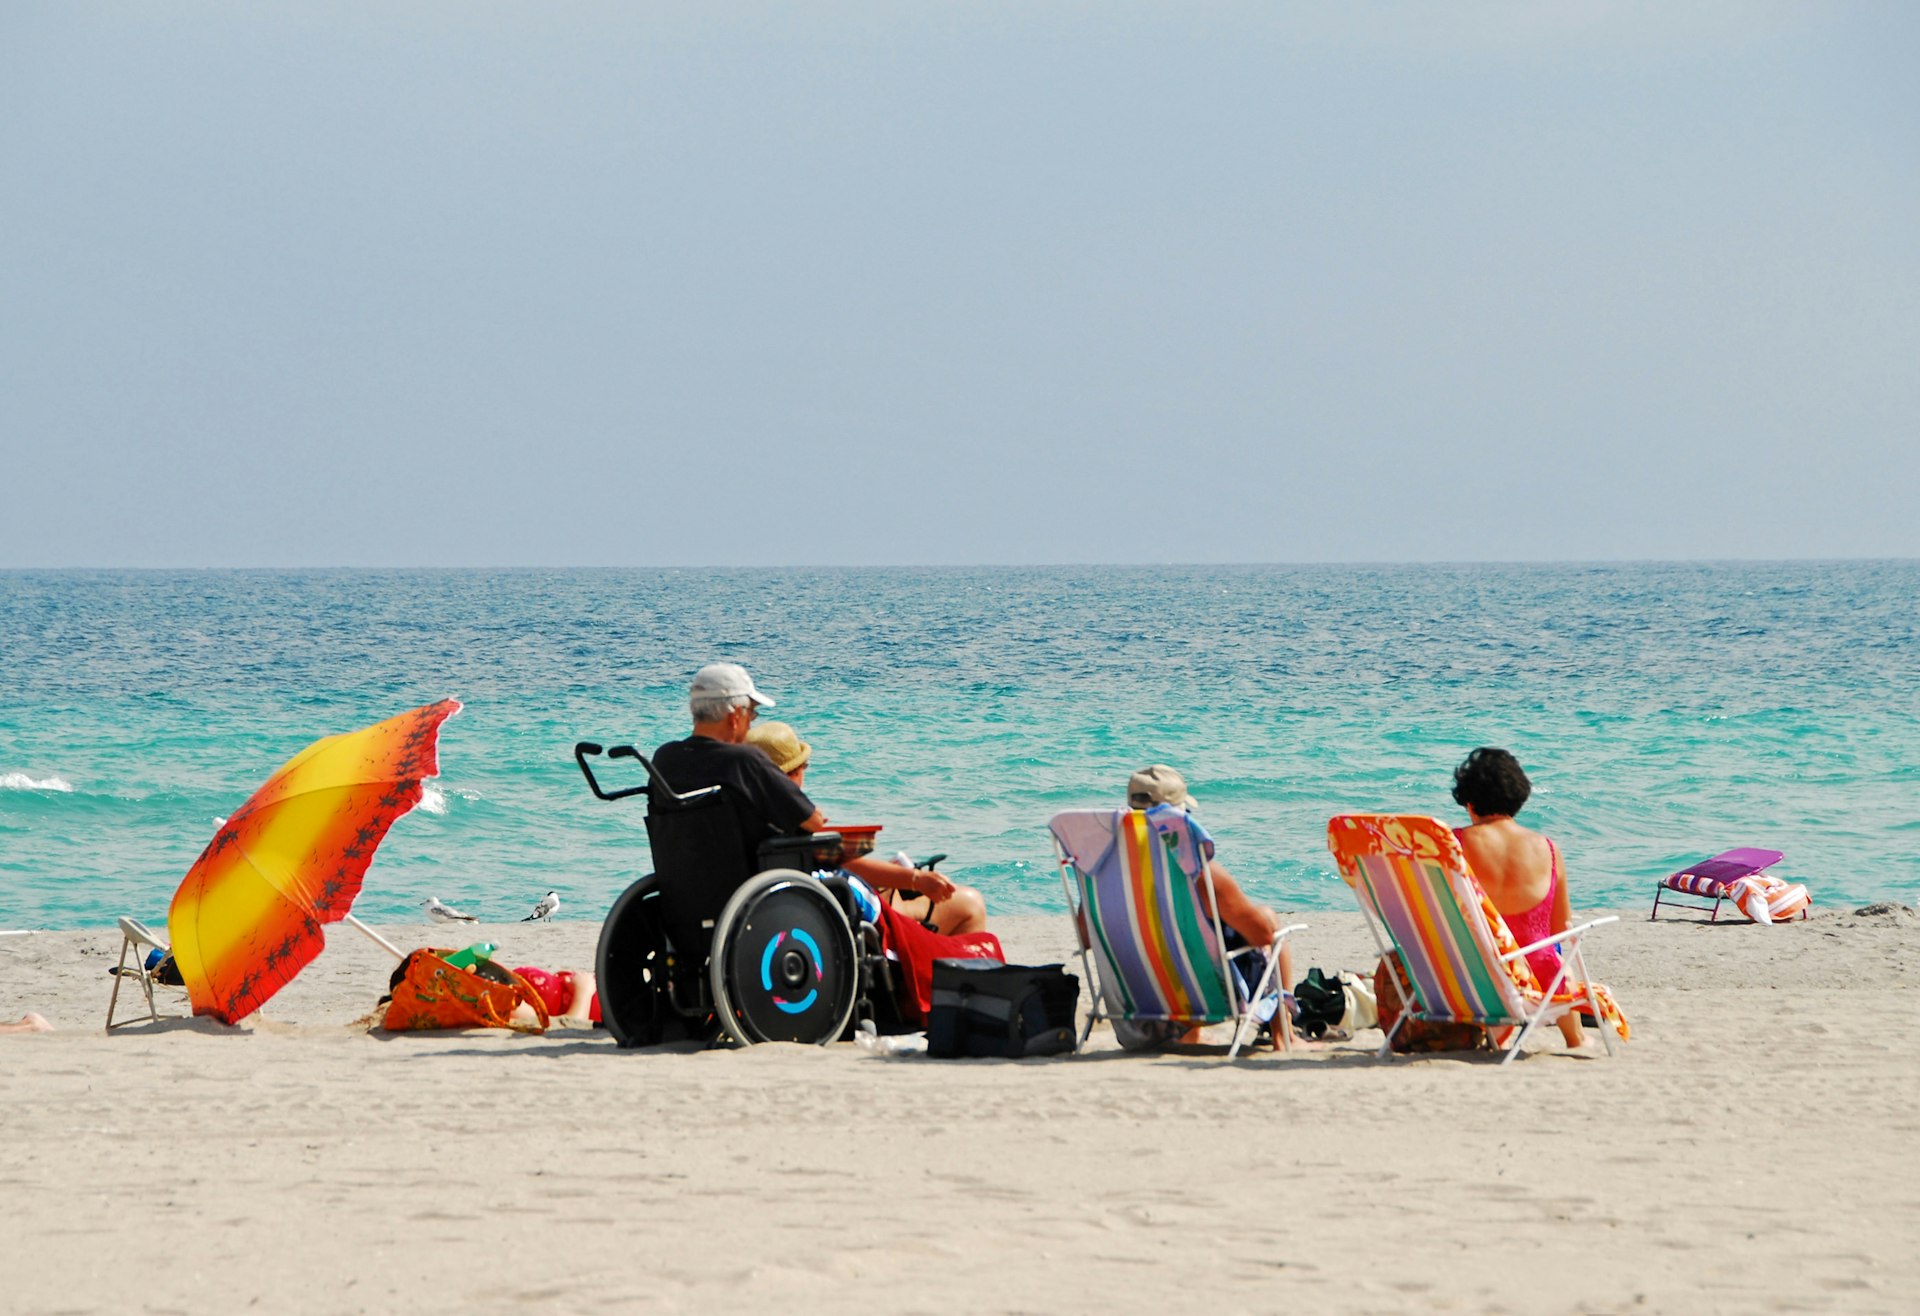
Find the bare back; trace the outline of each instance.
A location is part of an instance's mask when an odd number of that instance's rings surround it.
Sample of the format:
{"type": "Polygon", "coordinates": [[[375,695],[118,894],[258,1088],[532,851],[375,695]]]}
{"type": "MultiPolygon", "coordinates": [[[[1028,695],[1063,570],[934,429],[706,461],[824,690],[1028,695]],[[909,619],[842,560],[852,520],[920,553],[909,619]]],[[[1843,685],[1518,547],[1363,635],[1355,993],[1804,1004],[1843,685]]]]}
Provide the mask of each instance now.
{"type": "Polygon", "coordinates": [[[1472,825],[1455,832],[1475,875],[1496,908],[1504,915],[1524,913],[1539,905],[1552,890],[1553,866],[1552,851],[1546,839],[1508,819],[1498,819],[1472,825]]]}

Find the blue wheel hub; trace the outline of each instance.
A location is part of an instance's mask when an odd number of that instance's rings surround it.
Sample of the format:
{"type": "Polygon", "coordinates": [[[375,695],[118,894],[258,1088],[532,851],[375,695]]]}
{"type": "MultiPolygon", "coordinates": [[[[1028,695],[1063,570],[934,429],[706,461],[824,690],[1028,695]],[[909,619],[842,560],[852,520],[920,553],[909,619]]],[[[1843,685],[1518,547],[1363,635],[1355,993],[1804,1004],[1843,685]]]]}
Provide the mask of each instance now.
{"type": "Polygon", "coordinates": [[[767,942],[761,958],[761,984],[775,1006],[785,1014],[799,1014],[811,1007],[818,998],[817,982],[825,975],[822,958],[817,941],[802,928],[793,928],[775,933],[767,942]],[[805,996],[794,996],[804,987],[805,996]],[[783,952],[779,951],[783,943],[789,947],[783,952]]]}

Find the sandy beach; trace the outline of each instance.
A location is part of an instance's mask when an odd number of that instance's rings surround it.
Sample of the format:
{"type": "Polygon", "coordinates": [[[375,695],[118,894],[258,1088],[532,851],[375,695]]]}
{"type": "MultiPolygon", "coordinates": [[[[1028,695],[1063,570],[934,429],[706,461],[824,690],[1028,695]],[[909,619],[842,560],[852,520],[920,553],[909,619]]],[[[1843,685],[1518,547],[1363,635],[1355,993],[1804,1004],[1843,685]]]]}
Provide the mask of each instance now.
{"type": "MultiPolygon", "coordinates": [[[[1379,1034],[1227,1063],[1224,1044],[1150,1058],[1119,1053],[1103,1029],[1080,1056],[1007,1063],[871,1055],[854,1046],[620,1052],[602,1032],[386,1034],[357,1026],[383,988],[390,960],[350,929],[331,928],[329,950],[257,1017],[235,1030],[183,1017],[102,1034],[118,932],[57,932],[0,938],[0,1019],[37,1009],[57,1031],[0,1038],[0,1214],[6,1311],[824,1311],[1144,1311],[1201,1306],[1238,1311],[1906,1311],[1920,1279],[1915,1079],[1920,1073],[1920,913],[1896,905],[1872,914],[1820,909],[1809,922],[1773,928],[1625,916],[1590,944],[1596,967],[1630,1015],[1637,1036],[1620,1056],[1563,1054],[1555,1036],[1505,1070],[1477,1058],[1374,1059],[1379,1034]]],[[[481,926],[507,963],[589,966],[597,923],[481,926]]],[[[1298,963],[1366,969],[1374,957],[1358,913],[1309,913],[1298,963]]],[[[1029,963],[1068,958],[1066,919],[999,920],[1010,956],[1029,963]]],[[[449,944],[444,928],[388,926],[401,945],[449,944]]],[[[184,994],[163,989],[162,1010],[184,1011],[184,994]]]]}

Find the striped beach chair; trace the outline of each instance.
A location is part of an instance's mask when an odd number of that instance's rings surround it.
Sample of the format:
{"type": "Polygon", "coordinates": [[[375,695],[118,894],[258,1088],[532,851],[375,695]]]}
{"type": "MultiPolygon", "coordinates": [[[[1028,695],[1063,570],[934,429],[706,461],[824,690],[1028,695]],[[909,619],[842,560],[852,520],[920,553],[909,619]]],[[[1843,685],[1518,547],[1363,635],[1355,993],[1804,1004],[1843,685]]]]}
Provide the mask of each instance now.
{"type": "Polygon", "coordinates": [[[1619,921],[1615,915],[1595,919],[1531,946],[1517,946],[1503,919],[1473,879],[1456,837],[1444,824],[1428,817],[1361,814],[1336,816],[1329,822],[1328,843],[1344,880],[1354,888],[1384,958],[1389,949],[1398,951],[1416,999],[1402,1002],[1400,1020],[1382,1044],[1381,1056],[1389,1055],[1394,1035],[1408,1018],[1480,1026],[1510,1062],[1538,1024],[1556,1022],[1571,1009],[1587,1011],[1602,1021],[1601,1039],[1611,1055],[1614,1033],[1627,1037],[1626,1022],[1604,987],[1591,982],[1581,942],[1591,928],[1619,921]],[[1527,961],[1526,954],[1555,942],[1561,947],[1562,965],[1551,984],[1540,985],[1527,961]]]}
{"type": "Polygon", "coordinates": [[[1782,852],[1750,848],[1729,850],[1662,879],[1656,885],[1656,895],[1650,921],[1657,920],[1663,899],[1671,906],[1711,912],[1709,922],[1716,922],[1722,902],[1731,899],[1748,919],[1764,924],[1791,920],[1796,913],[1805,920],[1812,902],[1806,886],[1768,875],[1761,871],[1784,858],[1782,852]],[[1713,900],[1713,905],[1693,904],[1676,898],[1676,894],[1713,900]]]}
{"type": "MultiPolygon", "coordinates": [[[[1232,961],[1252,948],[1228,952],[1207,864],[1214,842],[1194,819],[1179,809],[1162,805],[1144,811],[1124,809],[1071,811],[1055,815],[1049,826],[1085,973],[1092,985],[1092,1006],[1078,1041],[1083,1046],[1097,1020],[1114,1021],[1123,1045],[1144,1044],[1154,1035],[1230,1020],[1237,1022],[1228,1058],[1235,1056],[1258,1027],[1257,1004],[1285,987],[1274,981],[1283,940],[1306,925],[1284,927],[1266,948],[1266,970],[1251,988],[1244,987],[1232,961]],[[1207,884],[1209,917],[1197,897],[1197,881],[1207,884]]],[[[1275,1018],[1283,1046],[1291,1046],[1286,1020],[1275,1018]]]]}

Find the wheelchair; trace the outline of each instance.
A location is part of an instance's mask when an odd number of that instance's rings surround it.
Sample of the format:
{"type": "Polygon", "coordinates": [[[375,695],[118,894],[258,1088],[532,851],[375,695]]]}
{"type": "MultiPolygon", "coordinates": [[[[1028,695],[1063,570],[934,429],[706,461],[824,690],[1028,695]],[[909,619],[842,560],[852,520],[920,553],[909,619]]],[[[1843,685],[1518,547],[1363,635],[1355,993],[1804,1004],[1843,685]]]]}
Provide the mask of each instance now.
{"type": "Polygon", "coordinates": [[[883,950],[878,929],[861,918],[857,901],[843,878],[815,876],[838,868],[850,846],[837,831],[768,839],[749,854],[730,794],[720,786],[678,793],[636,748],[579,742],[574,756],[594,796],[609,801],[644,795],[655,871],[630,884],[612,903],[601,930],[595,963],[602,1022],[623,1049],[680,1040],[825,1044],[850,1036],[864,1022],[878,1032],[903,1031],[895,971],[883,950]],[[634,759],[647,775],[643,785],[605,790],[588,760],[604,754],[608,760],[634,759]]]}

